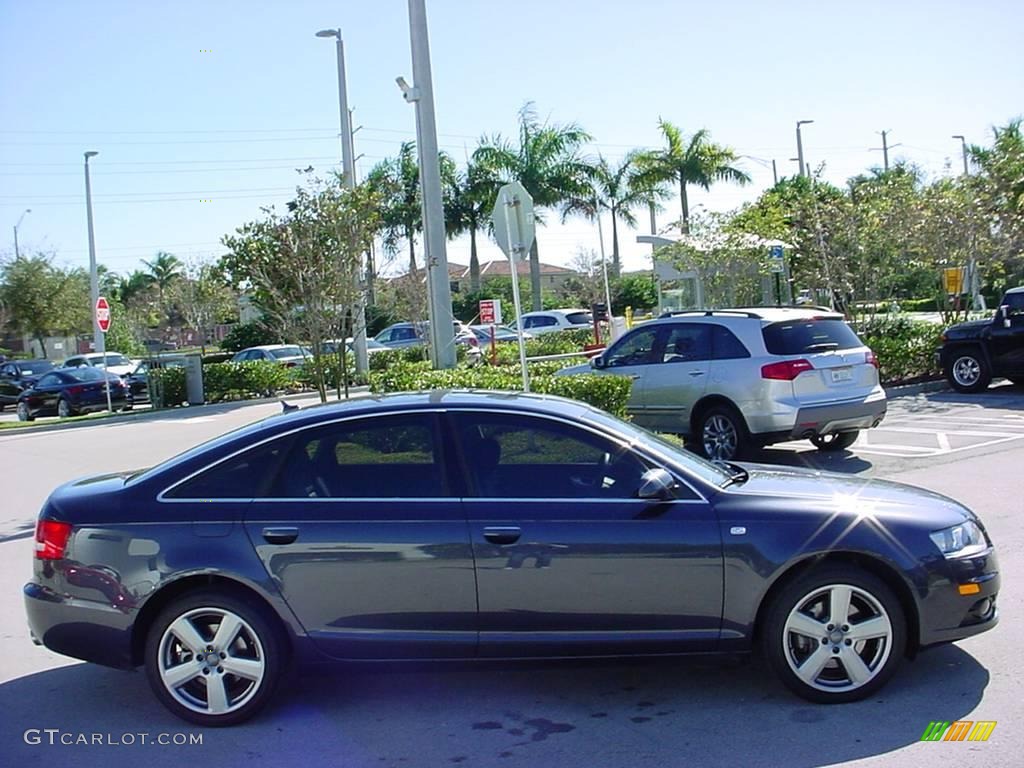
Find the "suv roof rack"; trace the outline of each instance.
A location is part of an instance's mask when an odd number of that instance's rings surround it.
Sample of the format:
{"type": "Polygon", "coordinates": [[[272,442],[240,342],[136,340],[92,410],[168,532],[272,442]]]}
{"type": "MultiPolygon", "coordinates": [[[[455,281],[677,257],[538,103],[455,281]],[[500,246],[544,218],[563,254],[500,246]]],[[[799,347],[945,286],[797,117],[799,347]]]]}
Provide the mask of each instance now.
{"type": "Polygon", "coordinates": [[[744,310],[720,309],[715,310],[670,310],[662,313],[658,318],[666,318],[690,315],[691,316],[702,316],[709,317],[719,315],[737,316],[760,319],[763,317],[757,313],[744,310]]]}

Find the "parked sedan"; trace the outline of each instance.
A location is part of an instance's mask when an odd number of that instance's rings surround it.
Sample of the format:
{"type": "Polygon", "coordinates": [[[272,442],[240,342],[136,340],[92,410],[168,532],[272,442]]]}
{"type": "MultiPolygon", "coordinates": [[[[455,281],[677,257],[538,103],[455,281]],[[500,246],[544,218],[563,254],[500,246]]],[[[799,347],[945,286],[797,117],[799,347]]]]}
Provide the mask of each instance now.
{"type": "Polygon", "coordinates": [[[33,421],[37,416],[56,415],[62,418],[107,409],[106,381],[109,380],[110,402],[114,412],[126,407],[128,388],[120,376],[104,372],[101,368],[83,367],[57,369],[45,374],[30,388],[22,392],[17,403],[17,414],[20,421],[33,421]]]}
{"type": "Polygon", "coordinates": [[[4,410],[7,405],[16,405],[22,392],[35,384],[39,377],[55,367],[50,360],[38,359],[36,360],[13,360],[0,364],[0,411],[4,410]]]}
{"type": "Polygon", "coordinates": [[[121,353],[113,352],[92,353],[77,355],[69,357],[64,361],[63,366],[71,368],[87,366],[104,368],[109,372],[121,376],[126,376],[134,369],[137,363],[121,353]]]}
{"type": "MultiPolygon", "coordinates": [[[[506,326],[497,325],[493,326],[489,325],[471,325],[470,328],[477,338],[481,345],[490,344],[492,333],[492,326],[494,330],[494,340],[499,343],[508,341],[515,342],[518,338],[515,330],[506,326]]],[[[533,335],[528,332],[524,331],[523,336],[524,340],[532,339],[533,335]]]]}
{"type": "Polygon", "coordinates": [[[257,346],[244,349],[236,353],[232,358],[231,362],[242,362],[263,361],[276,362],[288,367],[302,366],[307,358],[311,356],[311,351],[297,345],[276,344],[257,346]]]}
{"type": "MultiPolygon", "coordinates": [[[[521,319],[523,329],[535,335],[539,335],[566,330],[575,330],[592,327],[594,320],[592,313],[583,309],[557,309],[523,313],[521,319]]],[[[509,325],[513,329],[519,327],[514,319],[509,325]]]]}
{"type": "Polygon", "coordinates": [[[217,438],[147,471],[82,479],[59,487],[42,506],[36,529],[34,572],[23,593],[33,639],[60,654],[121,668],[144,666],[155,696],[176,715],[204,726],[244,721],[267,703],[288,664],[358,659],[392,665],[396,659],[546,657],[760,651],[788,687],[813,702],[838,703],[870,697],[892,676],[903,659],[924,647],[965,638],[995,627],[1000,577],[994,548],[978,516],[954,500],[899,484],[799,469],[712,464],[596,409],[566,399],[508,393],[430,391],[334,404],[278,415],[217,438]],[[101,585],[77,577],[83,564],[112,576],[101,585]]]}

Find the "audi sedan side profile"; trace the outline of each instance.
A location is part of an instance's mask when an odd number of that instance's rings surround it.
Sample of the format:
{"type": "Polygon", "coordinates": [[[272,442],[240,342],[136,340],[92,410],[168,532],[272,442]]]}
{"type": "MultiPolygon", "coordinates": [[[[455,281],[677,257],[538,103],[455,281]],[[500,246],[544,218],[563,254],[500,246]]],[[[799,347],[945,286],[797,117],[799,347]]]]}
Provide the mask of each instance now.
{"type": "Polygon", "coordinates": [[[924,648],[973,636],[996,626],[999,568],[992,543],[979,517],[951,498],[893,483],[791,468],[711,463],[589,406],[561,398],[508,393],[432,391],[299,409],[236,430],[148,470],[88,478],[60,486],[46,501],[37,519],[33,577],[23,590],[32,638],[58,653],[114,667],[144,667],[155,695],[177,716],[205,726],[244,722],[268,702],[289,663],[606,656],[758,651],[791,690],[810,701],[840,704],[870,696],[890,679],[901,662],[924,648]]]}
{"type": "Polygon", "coordinates": [[[37,416],[56,415],[62,418],[108,409],[107,388],[110,394],[110,407],[115,411],[125,408],[128,403],[128,388],[121,377],[100,368],[82,366],[75,368],[55,369],[43,375],[19,395],[17,406],[17,416],[20,421],[33,421],[37,416]]]}

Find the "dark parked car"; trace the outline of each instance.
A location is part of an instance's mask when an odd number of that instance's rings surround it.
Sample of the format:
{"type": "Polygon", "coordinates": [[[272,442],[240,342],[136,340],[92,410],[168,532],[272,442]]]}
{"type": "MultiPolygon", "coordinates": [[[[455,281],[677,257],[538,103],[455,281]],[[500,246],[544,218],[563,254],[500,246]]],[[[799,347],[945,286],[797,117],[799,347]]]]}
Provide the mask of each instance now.
{"type": "Polygon", "coordinates": [[[63,485],[45,502],[37,522],[34,575],[23,590],[32,636],[55,652],[125,669],[144,665],[155,694],[172,712],[194,723],[220,725],[242,722],[266,703],[290,661],[544,657],[761,651],[788,687],[813,702],[846,702],[872,695],[920,648],[976,635],[996,625],[999,570],[992,543],[975,513],[951,499],[898,484],[791,468],[713,464],[598,410],[559,397],[434,391],[302,409],[244,427],[143,472],[104,475],[63,485]]]}
{"type": "Polygon", "coordinates": [[[98,368],[83,366],[75,368],[62,368],[46,373],[30,388],[22,392],[17,403],[17,414],[20,421],[33,421],[37,416],[54,415],[64,418],[80,414],[107,409],[107,400],[105,379],[109,379],[110,398],[111,406],[116,412],[127,405],[127,387],[121,377],[98,368]]]}
{"type": "Polygon", "coordinates": [[[40,359],[36,360],[13,360],[0,364],[0,411],[4,410],[8,405],[16,405],[22,392],[35,384],[39,377],[49,371],[55,369],[53,363],[48,360],[40,359]]]}
{"type": "Polygon", "coordinates": [[[958,391],[968,393],[978,392],[987,388],[994,377],[1003,376],[1020,385],[1024,385],[1024,285],[1006,292],[993,318],[966,322],[946,328],[942,336],[943,344],[939,353],[941,366],[951,386],[958,391]]]}

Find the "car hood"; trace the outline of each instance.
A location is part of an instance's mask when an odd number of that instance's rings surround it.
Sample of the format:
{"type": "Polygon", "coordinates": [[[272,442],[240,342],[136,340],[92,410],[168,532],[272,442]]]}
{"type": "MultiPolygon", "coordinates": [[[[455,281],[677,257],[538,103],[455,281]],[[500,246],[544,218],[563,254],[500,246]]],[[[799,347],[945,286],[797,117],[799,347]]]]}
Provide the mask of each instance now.
{"type": "Polygon", "coordinates": [[[833,511],[840,514],[851,514],[925,519],[936,528],[955,525],[967,519],[977,519],[969,509],[951,498],[924,489],[889,481],[807,469],[758,464],[742,464],[749,473],[749,479],[745,482],[728,487],[727,493],[767,497],[790,502],[793,509],[812,507],[822,511],[833,511]]]}
{"type": "Polygon", "coordinates": [[[979,320],[967,321],[953,325],[944,330],[944,334],[950,338],[957,338],[978,337],[984,329],[992,324],[992,319],[981,319],[979,320]]]}
{"type": "Polygon", "coordinates": [[[558,370],[555,375],[572,375],[588,373],[598,373],[600,369],[592,369],[589,363],[587,363],[571,366],[558,370]]]}

